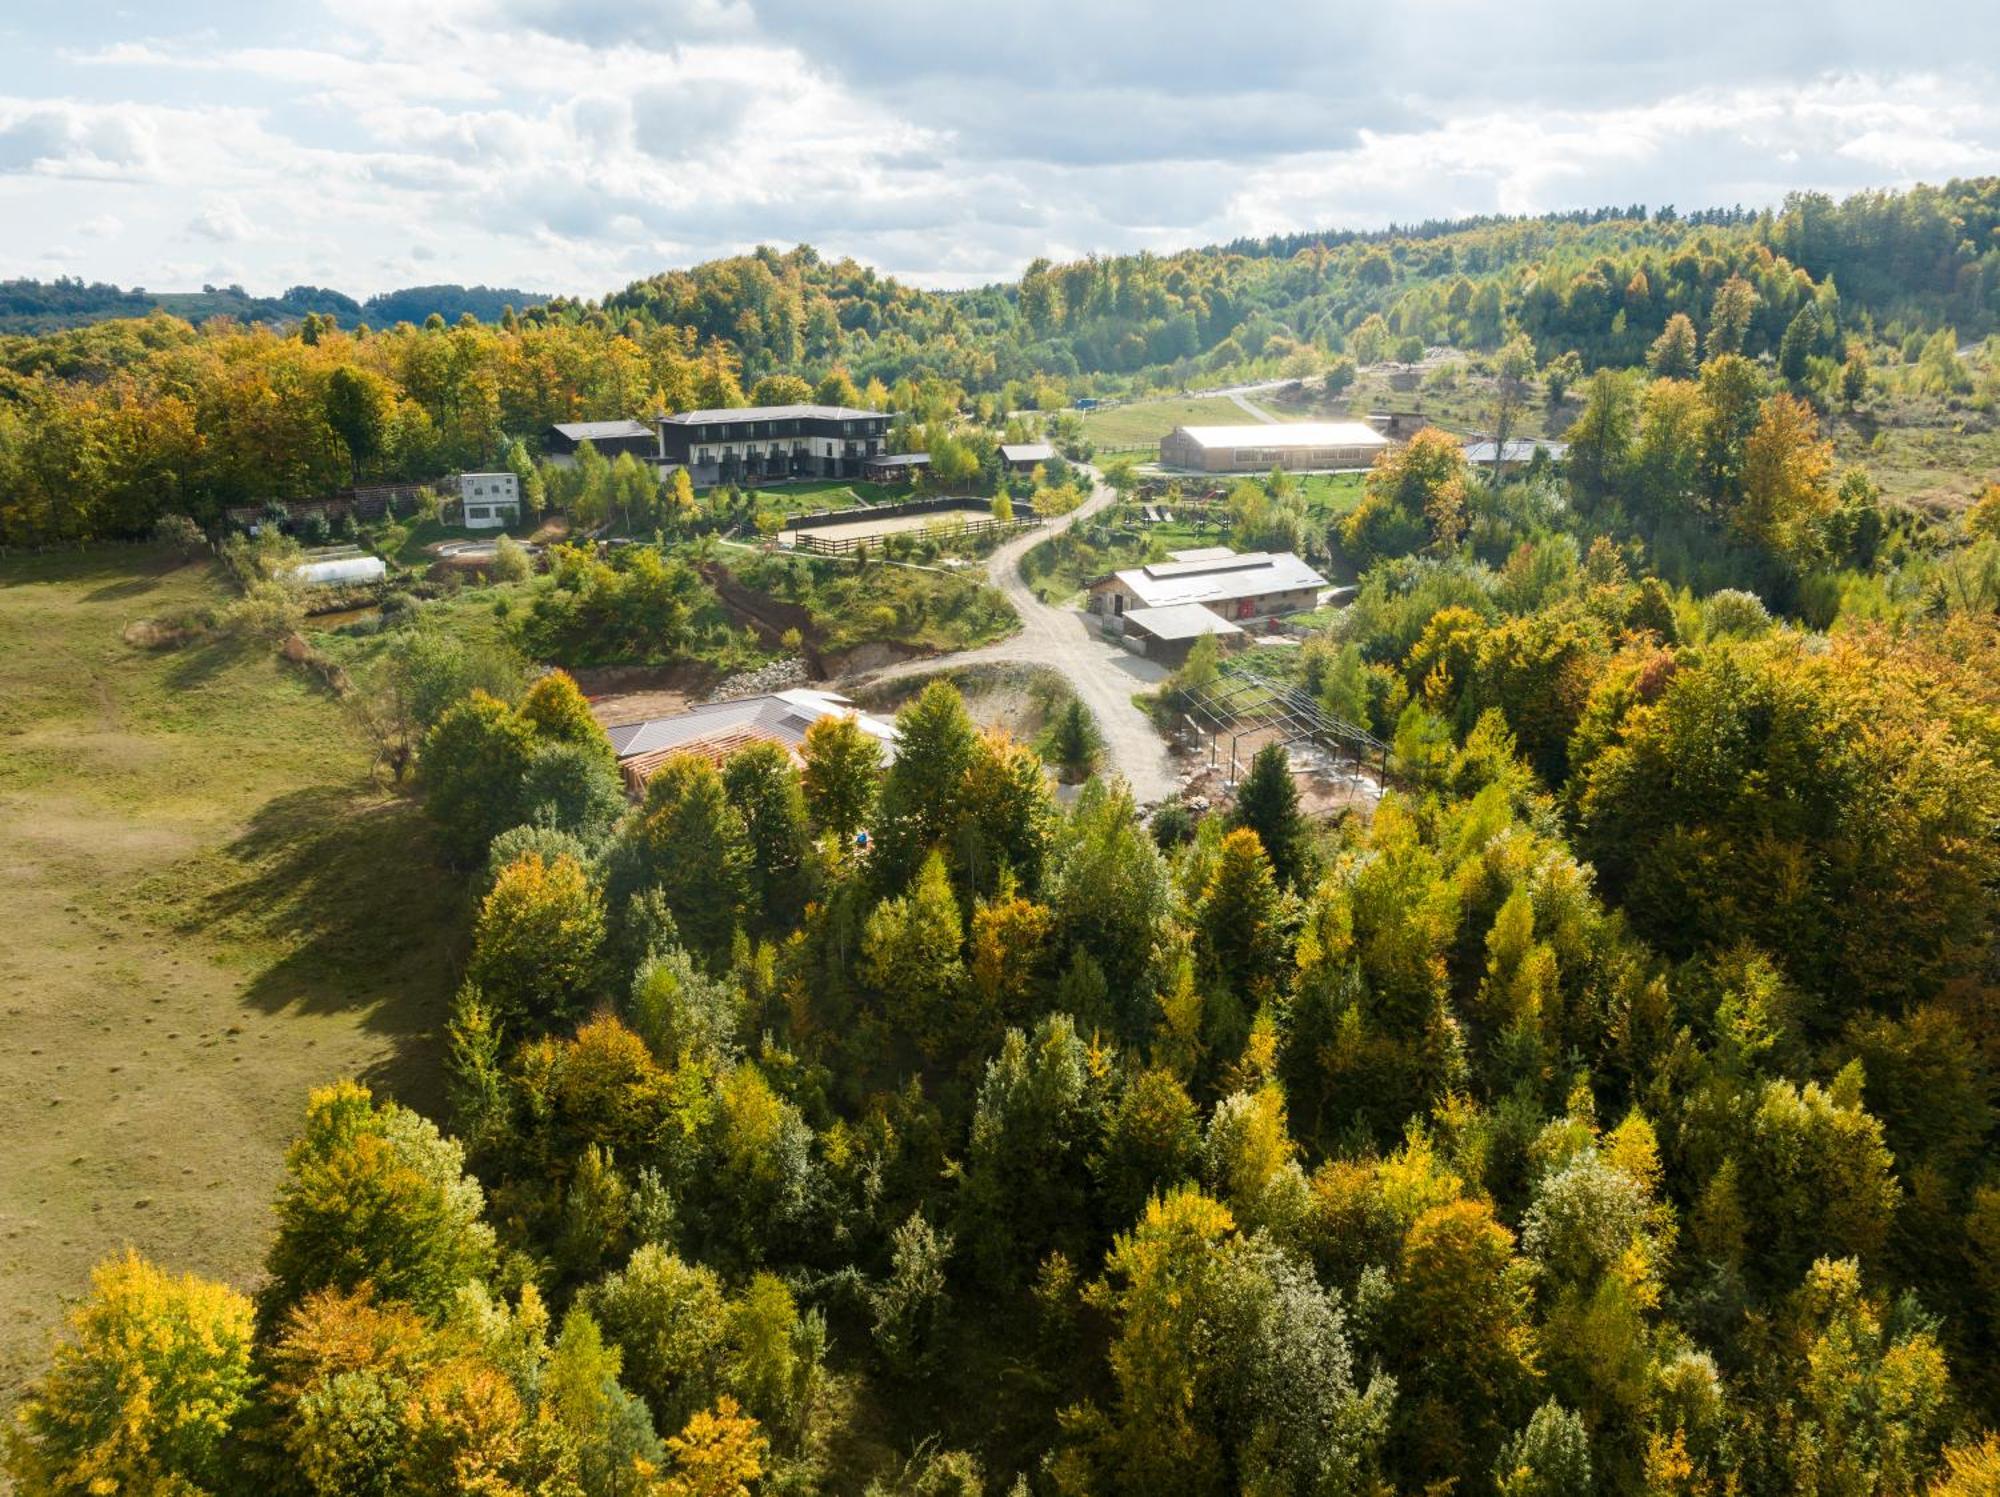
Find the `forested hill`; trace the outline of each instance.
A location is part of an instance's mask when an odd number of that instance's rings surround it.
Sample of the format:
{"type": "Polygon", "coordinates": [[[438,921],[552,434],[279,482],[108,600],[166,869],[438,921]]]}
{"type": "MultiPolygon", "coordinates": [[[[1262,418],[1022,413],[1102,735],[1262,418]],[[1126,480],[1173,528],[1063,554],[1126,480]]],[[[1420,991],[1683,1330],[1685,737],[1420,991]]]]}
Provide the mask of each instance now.
{"type": "Polygon", "coordinates": [[[610,326],[675,324],[735,346],[749,376],[824,360],[842,361],[858,379],[934,375],[975,390],[1041,377],[1093,381],[1096,388],[1186,384],[1191,374],[1313,349],[1372,360],[1407,340],[1489,350],[1520,329],[1549,356],[1574,349],[1586,365],[1636,365],[1676,312],[1705,327],[1718,292],[1739,276],[1755,293],[1744,351],[1775,354],[1786,330],[1808,300],[1825,331],[1838,324],[1842,297],[1868,330],[1892,337],[1951,324],[1962,337],[1984,336],[2000,315],[2000,178],[1849,197],[1794,193],[1778,211],[1611,208],[1520,219],[1480,219],[1364,234],[1345,232],[1285,236],[1188,251],[1030,264],[1020,281],[952,294],[924,294],[850,261],[825,262],[807,246],[785,253],[770,250],[651,277],[590,305],[555,302],[550,314],[602,318],[610,326]]]}
{"type": "Polygon", "coordinates": [[[1329,234],[1240,246],[1029,265],[1019,281],[952,293],[926,292],[807,247],[771,249],[656,275],[592,302],[443,285],[357,303],[319,288],[292,288],[281,319],[204,294],[203,305],[234,317],[194,325],[199,307],[8,336],[8,316],[76,321],[94,300],[131,313],[140,294],[70,282],[0,287],[0,542],[143,532],[167,508],[210,522],[230,503],[311,497],[350,482],[416,479],[498,460],[514,439],[537,440],[552,422],[803,399],[813,392],[938,419],[1065,406],[1080,396],[1133,396],[1239,380],[1328,376],[1445,345],[1563,386],[1604,367],[1683,379],[1717,353],[1741,354],[1822,412],[1855,412],[1871,390],[1920,395],[1940,431],[1985,421],[2000,404],[2000,381],[1974,382],[1956,351],[2000,329],[2000,177],[1846,199],[1796,193],[1772,213],[1613,210],[1355,236],[1329,234]]]}
{"type": "Polygon", "coordinates": [[[0,333],[35,334],[74,328],[112,319],[142,317],[158,309],[195,324],[222,315],[244,322],[293,323],[312,312],[350,327],[364,321],[380,326],[400,321],[422,322],[434,313],[454,322],[466,312],[481,322],[497,322],[507,307],[525,307],[548,301],[546,295],[512,289],[446,284],[409,288],[375,295],[364,303],[336,290],[307,285],[292,286],[277,297],[254,297],[240,285],[206,286],[195,292],[156,292],[64,277],[48,282],[26,279],[0,281],[0,333]]]}

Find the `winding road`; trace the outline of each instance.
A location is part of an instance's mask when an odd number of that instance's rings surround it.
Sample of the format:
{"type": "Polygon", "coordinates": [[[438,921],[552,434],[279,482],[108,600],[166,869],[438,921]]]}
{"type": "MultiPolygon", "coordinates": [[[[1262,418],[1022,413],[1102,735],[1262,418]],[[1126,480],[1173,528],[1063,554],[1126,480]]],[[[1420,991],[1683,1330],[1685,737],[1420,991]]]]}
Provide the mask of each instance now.
{"type": "Polygon", "coordinates": [[[1168,674],[1165,668],[1100,636],[1077,610],[1051,606],[1038,599],[1020,574],[1018,562],[1025,553],[1113,503],[1117,495],[1093,475],[1093,493],[1077,509],[998,547],[986,563],[989,582],[1006,596],[1022,621],[1022,631],[996,644],[949,654],[913,659],[836,684],[849,686],[890,680],[968,664],[1001,663],[1042,666],[1059,672],[1094,715],[1103,737],[1107,764],[1128,781],[1135,799],[1142,803],[1161,800],[1180,787],[1164,743],[1147,715],[1131,702],[1132,694],[1160,683],[1168,674]]]}

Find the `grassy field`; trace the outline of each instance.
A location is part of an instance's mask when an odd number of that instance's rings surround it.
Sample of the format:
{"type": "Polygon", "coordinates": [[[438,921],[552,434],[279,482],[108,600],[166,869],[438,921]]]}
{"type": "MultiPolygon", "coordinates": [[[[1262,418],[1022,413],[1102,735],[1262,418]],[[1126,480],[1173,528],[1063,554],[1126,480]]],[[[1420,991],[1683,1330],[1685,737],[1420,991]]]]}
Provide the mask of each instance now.
{"type": "Polygon", "coordinates": [[[424,1108],[436,1104],[434,1039],[455,969],[462,916],[458,884],[429,866],[426,829],[413,804],[369,784],[366,751],[341,707],[265,647],[229,642],[149,654],[122,642],[126,624],[224,598],[207,567],[120,547],[89,555],[0,562],[0,866],[10,898],[0,969],[8,1044],[0,1047],[0,1125],[8,1161],[0,1171],[0,1410],[41,1362],[64,1295],[82,1292],[92,1263],[129,1244],[169,1265],[252,1283],[268,1236],[268,1202],[308,1087],[351,1074],[424,1108]]]}
{"type": "Polygon", "coordinates": [[[757,492],[762,505],[788,515],[854,507],[862,503],[874,505],[900,502],[912,498],[913,490],[907,485],[887,485],[855,480],[822,479],[759,488],[757,492]]]}
{"type": "MultiPolygon", "coordinates": [[[[1156,448],[1160,438],[1182,424],[1233,425],[1251,423],[1256,419],[1227,397],[1212,396],[1139,401],[1083,414],[1084,432],[1101,453],[1131,449],[1156,448]]],[[[1264,403],[1259,396],[1251,396],[1254,403],[1261,404],[1274,415],[1284,414],[1264,403]]]]}

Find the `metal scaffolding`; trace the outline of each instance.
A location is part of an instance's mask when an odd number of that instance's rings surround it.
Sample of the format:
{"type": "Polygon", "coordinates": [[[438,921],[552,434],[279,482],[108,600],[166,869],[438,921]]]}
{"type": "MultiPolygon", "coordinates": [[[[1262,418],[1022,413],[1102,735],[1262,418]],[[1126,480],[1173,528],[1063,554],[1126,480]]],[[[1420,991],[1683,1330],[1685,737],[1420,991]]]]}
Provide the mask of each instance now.
{"type": "Polygon", "coordinates": [[[1191,695],[1184,705],[1186,719],[1197,735],[1208,735],[1211,768],[1218,765],[1221,741],[1226,737],[1230,743],[1228,782],[1234,784],[1240,776],[1238,746],[1245,738],[1281,742],[1289,750],[1303,745],[1325,753],[1336,767],[1346,761],[1360,774],[1372,777],[1379,788],[1387,786],[1389,746],[1363,729],[1329,713],[1304,689],[1245,666],[1222,675],[1213,685],[1191,695]]]}

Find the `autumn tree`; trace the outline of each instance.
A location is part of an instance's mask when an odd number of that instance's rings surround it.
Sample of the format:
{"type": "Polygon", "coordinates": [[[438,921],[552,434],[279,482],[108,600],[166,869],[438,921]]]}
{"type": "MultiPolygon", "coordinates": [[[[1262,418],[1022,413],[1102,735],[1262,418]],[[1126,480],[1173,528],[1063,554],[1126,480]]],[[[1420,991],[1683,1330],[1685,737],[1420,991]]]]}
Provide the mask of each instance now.
{"type": "Polygon", "coordinates": [[[481,1219],[483,1196],[479,1185],[463,1173],[463,1151],[427,1120],[395,1103],[376,1104],[367,1088],[344,1082],[312,1092],[304,1129],[289,1147],[276,1207],[277,1231],[265,1263],[269,1279],[260,1308],[270,1319],[322,1288],[352,1291],[367,1283],[385,1298],[405,1301],[423,1313],[439,1314],[462,1288],[491,1269],[494,1235],[481,1219]]]}
{"type": "Polygon", "coordinates": [[[561,855],[546,864],[539,854],[529,853],[503,869],[481,906],[474,926],[473,953],[466,972],[503,1026],[531,1032],[559,1027],[579,1014],[600,983],[605,920],[601,897],[575,859],[561,855]]]}
{"type": "Polygon", "coordinates": [[[429,815],[437,823],[446,851],[456,862],[470,864],[481,858],[494,835],[519,821],[521,785],[533,752],[534,730],[508,704],[477,688],[443,713],[426,736],[419,766],[429,815]]]}
{"type": "Polygon", "coordinates": [[[725,961],[740,920],[749,855],[745,825],[714,765],[701,755],[683,754],[672,757],[654,771],[636,820],[628,827],[622,851],[624,886],[635,892],[657,887],[688,949],[715,968],[725,961]]]}
{"type": "Polygon", "coordinates": [[[908,893],[884,900],[869,916],[862,941],[863,970],[870,984],[885,997],[885,1016],[897,1029],[915,1036],[926,1053],[936,1056],[959,1030],[956,1002],[966,977],[960,954],[962,931],[958,905],[939,852],[929,853],[908,893]]]}
{"type": "Polygon", "coordinates": [[[1525,1267],[1514,1254],[1514,1238],[1483,1203],[1463,1200],[1425,1210],[1406,1230],[1397,1271],[1391,1363],[1399,1381],[1397,1423],[1409,1450],[1411,1474],[1440,1476],[1494,1464],[1502,1437],[1527,1417],[1536,1385],[1536,1346],[1528,1309],[1529,1285],[1525,1267]]]}
{"type": "Polygon", "coordinates": [[[1729,516],[1736,532],[1775,561],[1801,568],[1810,567],[1823,551],[1823,527],[1836,501],[1829,477],[1832,466],[1832,444],[1820,439],[1816,417],[1806,402],[1782,393],[1765,401],[1756,425],[1745,442],[1742,470],[1742,501],[1729,516]]]}
{"type": "Polygon", "coordinates": [[[756,929],[775,933],[787,932],[795,926],[812,888],[811,847],[807,808],[800,777],[787,751],[773,742],[748,745],[730,756],[723,768],[724,791],[742,822],[745,835],[746,908],[756,929]]]}
{"type": "Polygon", "coordinates": [[[843,844],[849,843],[869,818],[882,776],[882,748],[878,740],[863,730],[852,715],[836,715],[819,718],[808,728],[800,749],[802,759],[801,786],[814,826],[823,833],[831,833],[843,844]]]}
{"type": "Polygon", "coordinates": [[[4,1470],[23,1497],[92,1492],[200,1493],[225,1488],[237,1431],[255,1385],[251,1346],[254,1316],[250,1301],[225,1285],[165,1274],[130,1250],[94,1269],[90,1295],[70,1308],[48,1370],[25,1388],[5,1442],[4,1470]]]}
{"type": "Polygon", "coordinates": [[[1152,1199],[1134,1230],[1118,1238],[1105,1264],[1115,1331],[1109,1355],[1116,1402],[1084,1428],[1096,1433],[1094,1460],[1108,1491],[1201,1494],[1240,1490],[1340,1490],[1366,1486],[1384,1433],[1391,1393],[1384,1383],[1356,1388],[1342,1309],[1309,1272],[1262,1237],[1243,1236],[1227,1207],[1189,1187],[1152,1199]]]}
{"type": "Polygon", "coordinates": [[[1740,275],[1732,275],[1716,292],[1710,311],[1710,323],[1707,340],[1710,360],[1720,355],[1739,355],[1743,353],[1752,318],[1759,303],[1759,298],[1754,287],[1740,275]]]}
{"type": "Polygon", "coordinates": [[[1649,348],[1648,365],[1655,376],[1667,379],[1686,380],[1694,378],[1698,365],[1695,327],[1685,312],[1676,312],[1669,318],[1663,331],[1649,348]]]}
{"type": "Polygon", "coordinates": [[[1239,827],[1223,840],[1213,870],[1198,900],[1196,916],[1207,950],[1219,974],[1239,992],[1249,992],[1260,980],[1274,980],[1283,954],[1282,899],[1270,861],[1254,829],[1239,827]]]}
{"type": "Polygon", "coordinates": [[[600,755],[608,762],[616,758],[610,741],[573,678],[564,670],[551,670],[536,679],[524,695],[518,709],[521,718],[542,742],[575,745],[600,755]]]}
{"type": "Polygon", "coordinates": [[[962,782],[978,748],[978,736],[956,688],[946,681],[936,681],[897,714],[897,755],[882,781],[876,813],[874,862],[884,887],[898,887],[915,873],[929,849],[949,846],[962,812],[962,782]]]}

